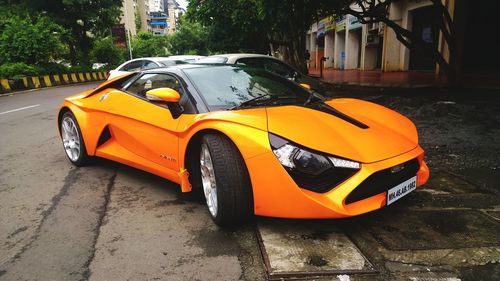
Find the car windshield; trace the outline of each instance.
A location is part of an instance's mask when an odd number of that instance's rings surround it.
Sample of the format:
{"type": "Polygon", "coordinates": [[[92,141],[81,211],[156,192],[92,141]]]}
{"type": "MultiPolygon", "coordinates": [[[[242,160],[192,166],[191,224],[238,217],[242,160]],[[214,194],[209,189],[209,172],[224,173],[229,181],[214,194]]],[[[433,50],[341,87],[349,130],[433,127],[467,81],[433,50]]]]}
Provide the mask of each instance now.
{"type": "Polygon", "coordinates": [[[196,61],[196,63],[213,64],[217,64],[226,63],[228,59],[224,57],[205,57],[207,58],[202,58],[196,61]]]}
{"type": "Polygon", "coordinates": [[[288,104],[302,104],[306,102],[311,94],[298,85],[284,78],[261,69],[251,68],[244,66],[227,66],[198,67],[194,68],[184,69],[190,79],[201,94],[211,109],[228,109],[258,106],[268,106],[288,104]]]}

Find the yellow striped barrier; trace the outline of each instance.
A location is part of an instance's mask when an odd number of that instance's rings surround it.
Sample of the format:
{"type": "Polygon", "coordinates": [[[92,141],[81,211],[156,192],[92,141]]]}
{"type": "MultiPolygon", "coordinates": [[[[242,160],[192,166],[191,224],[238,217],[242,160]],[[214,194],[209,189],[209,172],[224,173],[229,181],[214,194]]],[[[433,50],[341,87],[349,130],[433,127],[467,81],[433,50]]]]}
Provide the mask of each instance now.
{"type": "Polygon", "coordinates": [[[45,75],[43,76],[43,80],[44,82],[46,87],[51,87],[52,85],[49,75],[45,75]]]}
{"type": "Polygon", "coordinates": [[[106,74],[103,72],[89,72],[85,73],[74,73],[58,75],[44,75],[40,76],[24,77],[17,79],[0,79],[0,94],[7,93],[14,91],[20,91],[30,89],[36,89],[44,87],[48,87],[65,84],[84,82],[91,81],[101,80],[101,81],[106,79],[106,74]]]}
{"type": "Polygon", "coordinates": [[[22,78],[24,87],[27,88],[29,87],[28,77],[24,77],[22,78]]]}
{"type": "Polygon", "coordinates": [[[11,86],[10,88],[9,81],[6,79],[2,79],[1,78],[0,83],[5,90],[10,92],[11,90],[11,86]]]}
{"type": "Polygon", "coordinates": [[[59,85],[61,84],[61,81],[59,75],[54,75],[52,76],[56,84],[59,85]]]}
{"type": "Polygon", "coordinates": [[[40,88],[41,86],[41,85],[40,81],[38,77],[31,77],[34,87],[35,88],[40,88]]]}
{"type": "Polygon", "coordinates": [[[64,83],[67,83],[65,84],[69,83],[69,78],[68,74],[63,74],[63,79],[64,83]]]}

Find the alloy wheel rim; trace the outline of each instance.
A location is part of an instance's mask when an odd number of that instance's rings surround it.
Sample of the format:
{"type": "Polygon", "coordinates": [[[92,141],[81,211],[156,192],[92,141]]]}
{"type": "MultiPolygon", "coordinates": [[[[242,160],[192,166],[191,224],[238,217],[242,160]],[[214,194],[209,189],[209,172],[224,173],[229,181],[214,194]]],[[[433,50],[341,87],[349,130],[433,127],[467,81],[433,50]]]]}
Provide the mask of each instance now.
{"type": "Polygon", "coordinates": [[[210,212],[213,217],[217,216],[218,207],[217,194],[217,188],[214,169],[213,164],[210,153],[206,144],[203,144],[200,151],[200,162],[201,174],[203,189],[207,205],[210,212]]]}
{"type": "Polygon", "coordinates": [[[69,159],[74,162],[78,160],[81,151],[79,134],[76,125],[74,121],[71,117],[65,117],[61,123],[61,127],[62,137],[64,148],[69,159]]]}

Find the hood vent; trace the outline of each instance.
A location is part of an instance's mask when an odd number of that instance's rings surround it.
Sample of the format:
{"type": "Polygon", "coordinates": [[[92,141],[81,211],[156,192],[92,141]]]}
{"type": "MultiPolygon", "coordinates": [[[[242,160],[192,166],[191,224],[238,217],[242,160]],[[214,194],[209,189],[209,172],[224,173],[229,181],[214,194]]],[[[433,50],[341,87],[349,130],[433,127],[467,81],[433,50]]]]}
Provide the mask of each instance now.
{"type": "Polygon", "coordinates": [[[311,109],[320,111],[337,117],[362,129],[367,129],[370,127],[369,126],[339,111],[325,103],[312,103],[305,105],[305,107],[311,109]]]}

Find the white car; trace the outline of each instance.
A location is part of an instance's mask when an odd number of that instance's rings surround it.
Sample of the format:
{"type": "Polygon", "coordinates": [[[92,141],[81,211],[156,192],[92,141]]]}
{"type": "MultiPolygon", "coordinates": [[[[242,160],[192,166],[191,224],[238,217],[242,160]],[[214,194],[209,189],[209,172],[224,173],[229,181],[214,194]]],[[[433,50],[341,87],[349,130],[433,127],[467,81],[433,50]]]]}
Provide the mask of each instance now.
{"type": "Polygon", "coordinates": [[[108,80],[131,72],[149,69],[161,67],[171,66],[179,64],[186,64],[187,62],[183,60],[169,57],[147,57],[145,58],[139,58],[130,60],[122,64],[115,69],[110,71],[108,74],[108,80]]]}
{"type": "Polygon", "coordinates": [[[246,65],[248,66],[267,70],[281,76],[299,83],[304,83],[309,85],[314,90],[322,92],[323,88],[317,79],[308,76],[302,73],[293,67],[274,57],[260,54],[242,53],[236,53],[232,54],[224,54],[214,55],[199,59],[195,63],[208,64],[227,64],[246,65]]]}
{"type": "Polygon", "coordinates": [[[173,56],[169,56],[170,59],[173,59],[185,61],[191,63],[196,62],[200,59],[205,58],[205,56],[193,55],[175,55],[173,56]]]}

